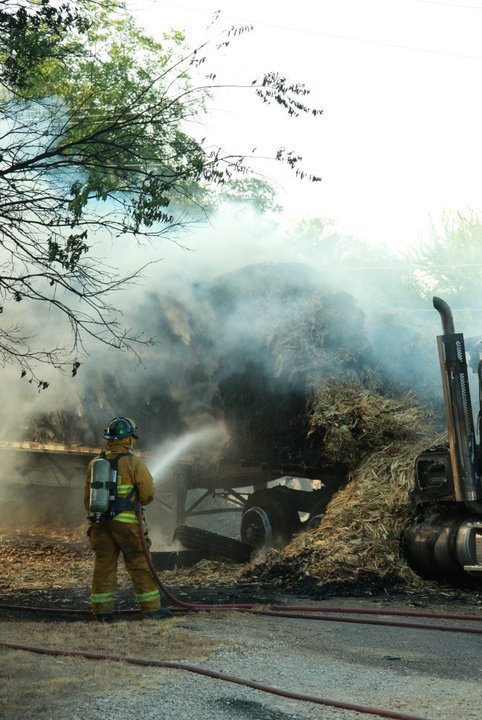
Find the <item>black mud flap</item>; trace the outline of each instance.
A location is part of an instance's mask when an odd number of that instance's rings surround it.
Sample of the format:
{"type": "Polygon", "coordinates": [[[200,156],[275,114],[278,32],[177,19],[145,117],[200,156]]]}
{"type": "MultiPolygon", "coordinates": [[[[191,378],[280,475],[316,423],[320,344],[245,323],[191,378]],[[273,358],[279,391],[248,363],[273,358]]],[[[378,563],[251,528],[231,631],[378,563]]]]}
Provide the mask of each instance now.
{"type": "Polygon", "coordinates": [[[253,548],[249,545],[243,542],[202,529],[184,525],[177,527],[174,533],[173,539],[181,542],[184,547],[195,550],[201,551],[204,557],[209,558],[226,558],[235,562],[242,563],[249,561],[253,548]]]}

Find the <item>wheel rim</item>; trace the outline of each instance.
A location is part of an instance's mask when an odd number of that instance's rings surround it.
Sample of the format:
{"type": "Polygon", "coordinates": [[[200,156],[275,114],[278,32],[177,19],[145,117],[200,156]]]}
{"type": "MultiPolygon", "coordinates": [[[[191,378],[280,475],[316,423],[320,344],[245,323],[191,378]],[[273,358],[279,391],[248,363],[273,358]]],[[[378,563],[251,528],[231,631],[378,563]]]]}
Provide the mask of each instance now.
{"type": "Polygon", "coordinates": [[[241,537],[243,541],[255,548],[262,550],[269,549],[272,544],[272,527],[267,513],[261,508],[256,506],[250,508],[243,514],[241,524],[241,537]]]}

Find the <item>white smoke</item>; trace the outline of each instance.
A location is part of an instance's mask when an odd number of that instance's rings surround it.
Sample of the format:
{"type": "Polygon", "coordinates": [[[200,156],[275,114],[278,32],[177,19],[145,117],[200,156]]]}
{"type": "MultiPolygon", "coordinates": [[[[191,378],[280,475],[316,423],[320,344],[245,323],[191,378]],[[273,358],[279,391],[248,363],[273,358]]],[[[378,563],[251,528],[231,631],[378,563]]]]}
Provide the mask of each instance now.
{"type": "MultiPolygon", "coordinates": [[[[346,250],[355,239],[340,237],[329,223],[322,224],[318,230],[296,234],[282,215],[261,215],[248,206],[226,204],[207,222],[189,226],[171,242],[166,239],[139,246],[124,239],[119,247],[110,240],[97,240],[93,250],[101,262],[117,266],[122,274],[148,263],[139,281],[114,294],[112,300],[118,309],[120,324],[155,338],[155,346],[138,346],[138,357],[86,340],[87,356],[79,357],[81,364],[77,377],[46,366],[38,371],[51,385],[40,393],[19,378],[17,369],[5,367],[1,393],[5,414],[4,433],[11,438],[23,434],[32,417],[54,412],[70,414],[63,422],[90,432],[89,443],[100,442],[103,428],[113,414],[124,414],[158,427],[157,438],[173,438],[219,419],[215,412],[217,383],[223,372],[223,358],[236,356],[237,348],[259,354],[259,363],[272,362],[261,340],[281,332],[310,309],[300,306],[306,299],[277,293],[276,283],[289,279],[302,292],[306,282],[327,291],[348,293],[363,315],[360,325],[374,340],[376,353],[410,383],[414,367],[397,367],[400,341],[407,347],[417,339],[426,349],[427,357],[437,373],[435,341],[439,323],[435,312],[427,333],[427,315],[410,317],[400,308],[400,294],[389,269],[374,266],[373,257],[354,264],[346,250]],[[265,266],[269,312],[264,312],[262,278],[258,277],[256,292],[250,293],[251,274],[242,272],[243,268],[265,266]],[[235,299],[235,305],[224,312],[221,304],[235,299]],[[372,278],[380,278],[378,287],[372,278]]],[[[67,344],[67,329],[48,308],[19,303],[30,333],[38,335],[33,341],[46,345],[53,338],[57,344],[67,344]]],[[[426,357],[414,357],[413,364],[427,365],[426,357]]]]}

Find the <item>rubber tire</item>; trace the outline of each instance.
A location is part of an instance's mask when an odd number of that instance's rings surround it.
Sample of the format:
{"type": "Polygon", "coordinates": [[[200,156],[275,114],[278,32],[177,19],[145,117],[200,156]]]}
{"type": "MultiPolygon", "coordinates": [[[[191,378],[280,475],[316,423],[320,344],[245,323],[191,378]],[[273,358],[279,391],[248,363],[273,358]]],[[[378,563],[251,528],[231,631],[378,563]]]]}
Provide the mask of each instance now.
{"type": "MultiPolygon", "coordinates": [[[[277,548],[281,548],[288,544],[295,533],[300,531],[302,526],[297,510],[283,496],[282,492],[277,491],[277,487],[270,490],[262,490],[252,493],[248,498],[243,509],[243,514],[253,507],[258,508],[265,513],[269,521],[271,528],[271,542],[273,547],[277,548]]],[[[249,535],[246,531],[243,531],[243,522],[242,525],[241,539],[246,542],[249,535]]]]}
{"type": "Polygon", "coordinates": [[[235,562],[242,563],[249,561],[252,553],[252,547],[246,543],[199,528],[185,525],[181,525],[175,529],[173,538],[181,543],[187,548],[201,551],[207,557],[212,558],[221,557],[226,558],[235,562]]]}
{"type": "Polygon", "coordinates": [[[266,512],[261,508],[257,506],[253,506],[243,512],[240,531],[242,540],[251,546],[256,550],[261,551],[265,551],[272,547],[273,541],[273,532],[270,518],[266,512]]]}

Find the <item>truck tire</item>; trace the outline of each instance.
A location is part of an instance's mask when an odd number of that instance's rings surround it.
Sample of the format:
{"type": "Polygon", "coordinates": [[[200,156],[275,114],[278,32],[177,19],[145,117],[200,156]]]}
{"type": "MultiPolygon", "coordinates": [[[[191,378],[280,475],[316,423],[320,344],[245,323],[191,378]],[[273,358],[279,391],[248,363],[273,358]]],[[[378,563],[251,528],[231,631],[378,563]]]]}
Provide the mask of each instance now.
{"type": "Polygon", "coordinates": [[[224,557],[235,562],[242,563],[249,561],[252,553],[252,547],[246,543],[199,528],[185,525],[181,525],[175,529],[173,538],[183,544],[186,548],[200,551],[208,558],[224,557]]]}
{"type": "Polygon", "coordinates": [[[241,537],[242,541],[252,545],[255,549],[267,549],[271,547],[280,548],[285,546],[291,539],[295,533],[301,530],[302,524],[297,511],[276,487],[272,489],[257,491],[249,496],[244,506],[241,524],[241,537]]]}
{"type": "Polygon", "coordinates": [[[270,519],[265,510],[256,506],[249,508],[243,513],[241,523],[241,539],[257,551],[264,551],[269,549],[273,544],[273,530],[270,519]]]}

